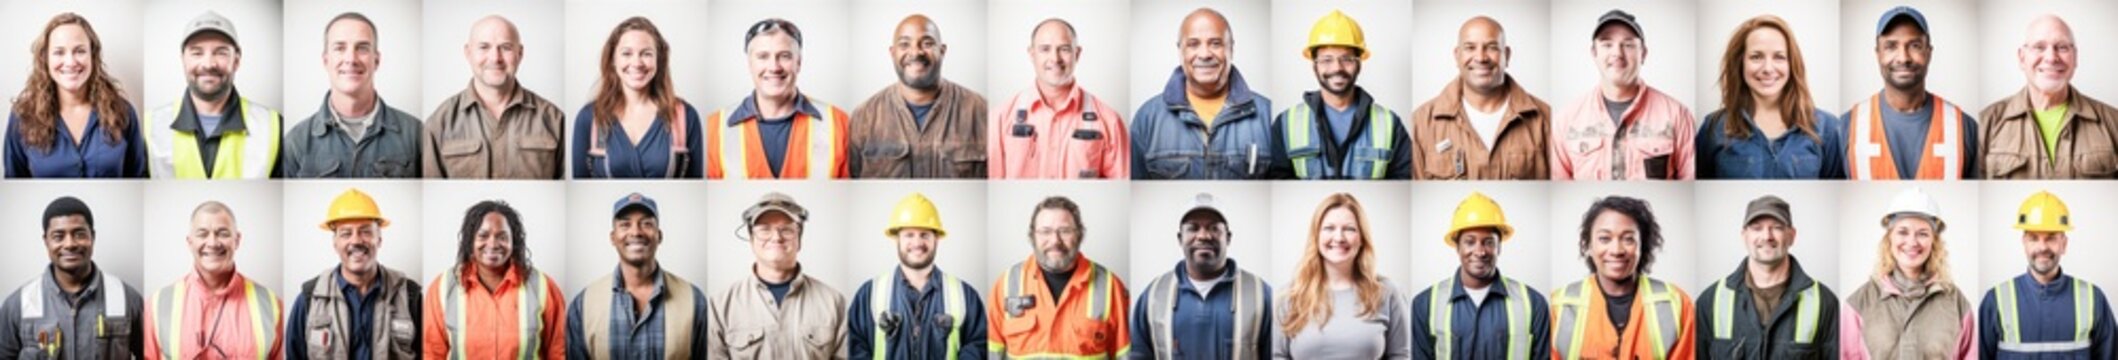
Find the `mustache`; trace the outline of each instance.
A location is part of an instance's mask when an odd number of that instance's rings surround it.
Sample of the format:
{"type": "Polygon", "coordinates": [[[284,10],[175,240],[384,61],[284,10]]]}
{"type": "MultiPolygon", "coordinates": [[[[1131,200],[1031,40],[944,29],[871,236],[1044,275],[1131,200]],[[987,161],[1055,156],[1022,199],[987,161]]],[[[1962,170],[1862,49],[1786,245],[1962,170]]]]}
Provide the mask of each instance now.
{"type": "Polygon", "coordinates": [[[1219,67],[1226,62],[1218,58],[1207,58],[1205,59],[1197,59],[1190,62],[1193,67],[1219,67]]]}

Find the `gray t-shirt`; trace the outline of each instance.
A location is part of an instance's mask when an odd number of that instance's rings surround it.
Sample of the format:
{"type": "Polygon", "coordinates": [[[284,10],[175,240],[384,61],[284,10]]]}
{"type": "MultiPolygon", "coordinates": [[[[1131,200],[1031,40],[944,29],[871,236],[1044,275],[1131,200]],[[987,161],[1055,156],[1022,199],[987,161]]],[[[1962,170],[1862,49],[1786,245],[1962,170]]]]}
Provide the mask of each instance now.
{"type": "Polygon", "coordinates": [[[1611,120],[1614,124],[1618,124],[1622,122],[1622,117],[1634,101],[1630,100],[1624,101],[1615,101],[1604,99],[1604,104],[1611,120]]]}
{"type": "MultiPolygon", "coordinates": [[[[1881,112],[1887,144],[1890,149],[1898,174],[1905,179],[1916,177],[1920,162],[1925,152],[1924,146],[1933,120],[1933,114],[1939,102],[1929,101],[1928,105],[1920,108],[1913,113],[1902,113],[1884,106],[1881,112]]],[[[1852,139],[1857,142],[1863,142],[1867,139],[1852,139]]]]}
{"type": "Polygon", "coordinates": [[[1334,290],[1330,292],[1333,312],[1319,324],[1314,319],[1298,333],[1290,335],[1283,332],[1274,332],[1273,359],[1410,359],[1409,326],[1410,317],[1407,300],[1396,288],[1385,281],[1383,302],[1374,314],[1366,319],[1357,317],[1359,303],[1357,289],[1334,290]]]}
{"type": "Polygon", "coordinates": [[[1329,106],[1324,106],[1326,122],[1331,128],[1335,137],[1334,142],[1343,142],[1349,137],[1355,116],[1359,109],[1350,106],[1346,109],[1336,109],[1329,106]]]}

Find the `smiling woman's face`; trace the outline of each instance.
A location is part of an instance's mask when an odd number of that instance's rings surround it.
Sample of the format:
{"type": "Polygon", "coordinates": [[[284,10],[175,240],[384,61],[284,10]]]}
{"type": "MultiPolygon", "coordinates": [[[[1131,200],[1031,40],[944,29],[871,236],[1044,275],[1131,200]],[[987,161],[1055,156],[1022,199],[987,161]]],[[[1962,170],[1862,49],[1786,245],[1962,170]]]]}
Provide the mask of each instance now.
{"type": "Polygon", "coordinates": [[[94,70],[94,56],[90,39],[85,30],[79,25],[69,24],[54,28],[48,35],[47,46],[43,55],[47,61],[46,71],[58,88],[64,91],[78,91],[82,89],[94,70]]]}

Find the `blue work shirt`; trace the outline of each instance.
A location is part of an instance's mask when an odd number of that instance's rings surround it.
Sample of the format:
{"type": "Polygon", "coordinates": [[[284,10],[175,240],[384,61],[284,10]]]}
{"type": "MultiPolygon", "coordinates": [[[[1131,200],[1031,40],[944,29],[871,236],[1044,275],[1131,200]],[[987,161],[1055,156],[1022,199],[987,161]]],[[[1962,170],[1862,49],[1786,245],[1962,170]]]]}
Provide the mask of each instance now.
{"type": "MultiPolygon", "coordinates": [[[[2015,295],[2021,341],[2025,343],[2058,342],[2070,342],[2076,340],[2075,293],[2074,278],[2063,273],[2050,284],[2041,284],[2029,272],[2014,278],[2015,295]]],[[[2026,353],[2001,350],[2000,345],[2004,335],[2000,318],[1996,291],[2003,290],[1997,287],[1986,292],[1979,304],[1978,330],[1980,359],[2118,359],[2118,323],[2114,323],[2113,314],[2105,294],[2098,287],[2093,295],[2093,311],[2092,319],[2093,323],[2089,336],[2089,348],[2076,351],[2036,353],[2026,353]]]]}
{"type": "MultiPolygon", "coordinates": [[[[344,280],[343,276],[331,276],[342,293],[358,295],[343,297],[348,307],[348,335],[343,337],[349,344],[348,354],[352,354],[354,360],[372,360],[373,327],[374,319],[373,312],[377,303],[383,284],[373,284],[367,292],[361,292],[358,287],[344,280]]],[[[283,353],[290,360],[308,359],[307,340],[308,309],[310,297],[306,296],[298,296],[286,316],[286,322],[299,331],[284,331],[283,353]]]]}
{"type": "Polygon", "coordinates": [[[1129,122],[1132,179],[1179,180],[1221,180],[1262,179],[1270,168],[1270,143],[1273,125],[1270,99],[1252,91],[1239,70],[1231,67],[1223,106],[1211,124],[1205,122],[1190,102],[1187,92],[1188,77],[1181,68],[1173,69],[1161,93],[1144,101],[1129,122]]]}
{"type": "MultiPolygon", "coordinates": [[[[1239,319],[1235,318],[1234,303],[1238,297],[1236,286],[1240,269],[1231,258],[1216,284],[1203,295],[1195,285],[1182,261],[1174,269],[1178,296],[1173,296],[1175,302],[1170,321],[1178,357],[1186,359],[1235,359],[1235,351],[1253,352],[1252,358],[1266,358],[1271,356],[1273,339],[1279,327],[1272,309],[1273,294],[1270,285],[1261,287],[1263,303],[1259,315],[1257,337],[1246,342],[1252,346],[1248,349],[1232,349],[1239,319]]],[[[1157,347],[1169,345],[1154,343],[1156,335],[1151,326],[1150,311],[1155,307],[1168,305],[1148,303],[1155,292],[1151,283],[1148,289],[1142,291],[1135,301],[1129,323],[1132,349],[1125,357],[1129,359],[1156,359],[1157,347]]]]}
{"type": "Polygon", "coordinates": [[[1702,179],[1846,179],[1848,170],[1846,159],[1847,144],[1846,125],[1838,116],[1816,109],[1810,109],[1816,121],[1814,138],[1791,127],[1777,139],[1770,139],[1750,120],[1750,114],[1744,110],[1736,112],[1745,120],[1742,125],[1750,128],[1750,136],[1745,139],[1729,139],[1725,132],[1730,122],[1729,110],[1723,109],[1707,115],[1694,141],[1697,160],[1697,176],[1702,179]]]}
{"type": "Polygon", "coordinates": [[[602,129],[605,156],[593,157],[589,155],[595,136],[594,122],[596,117],[593,104],[583,106],[574,119],[571,171],[575,179],[606,178],[670,178],[703,179],[705,146],[699,113],[687,102],[683,102],[685,133],[685,145],[690,152],[676,165],[682,169],[673,170],[669,168],[672,144],[675,140],[665,115],[658,115],[637,144],[615,123],[602,129]],[[679,171],[673,177],[670,171],[679,171]]]}
{"type": "MultiPolygon", "coordinates": [[[[942,272],[937,266],[928,276],[927,286],[923,289],[914,289],[904,276],[902,269],[893,270],[891,286],[895,286],[887,313],[898,314],[901,320],[893,335],[888,335],[888,359],[947,359],[947,341],[951,328],[946,311],[946,297],[940,286],[960,286],[964,297],[963,319],[957,331],[959,336],[958,359],[985,359],[987,354],[987,323],[981,298],[974,288],[960,280],[955,284],[942,284],[942,272]]],[[[850,359],[872,359],[876,326],[870,305],[874,281],[870,280],[860,286],[848,306],[848,333],[846,348],[850,359]]]]}
{"type": "MultiPolygon", "coordinates": [[[[567,309],[567,357],[571,359],[591,359],[592,351],[589,347],[583,314],[584,298],[588,296],[612,296],[608,313],[611,318],[606,329],[593,330],[606,332],[609,344],[610,356],[614,359],[661,359],[665,357],[667,340],[665,309],[669,299],[669,289],[660,268],[652,276],[655,291],[647,300],[648,306],[646,315],[635,313],[636,300],[626,288],[621,270],[614,270],[610,287],[607,294],[597,289],[587,288],[576,294],[567,309]]],[[[706,295],[696,285],[680,290],[693,292],[691,335],[689,359],[705,359],[709,353],[706,347],[709,333],[707,317],[711,316],[706,295]]]]}
{"type": "MultiPolygon", "coordinates": [[[[1473,359],[1496,359],[1505,357],[1508,351],[1509,335],[1508,301],[1529,301],[1530,358],[1535,359],[1551,359],[1551,342],[1550,308],[1546,298],[1527,283],[1522,285],[1527,294],[1516,294],[1506,286],[1505,277],[1495,274],[1495,280],[1489,286],[1486,298],[1475,305],[1460,280],[1455,281],[1444,299],[1451,308],[1451,322],[1454,326],[1452,344],[1456,358],[1473,359]]],[[[1431,302],[1435,295],[1431,286],[1412,299],[1410,331],[1412,337],[1413,359],[1434,359],[1437,340],[1431,329],[1431,302]]],[[[1460,276],[1461,268],[1449,276],[1460,276]]]]}
{"type": "Polygon", "coordinates": [[[144,178],[148,177],[146,145],[139,127],[141,122],[132,107],[127,103],[127,121],[132,126],[114,139],[107,133],[115,130],[103,126],[100,112],[91,112],[82,142],[76,142],[70,129],[57,119],[53,119],[54,127],[51,142],[46,149],[38,149],[26,143],[20,125],[25,121],[16,114],[10,114],[5,134],[6,178],[144,178]]]}

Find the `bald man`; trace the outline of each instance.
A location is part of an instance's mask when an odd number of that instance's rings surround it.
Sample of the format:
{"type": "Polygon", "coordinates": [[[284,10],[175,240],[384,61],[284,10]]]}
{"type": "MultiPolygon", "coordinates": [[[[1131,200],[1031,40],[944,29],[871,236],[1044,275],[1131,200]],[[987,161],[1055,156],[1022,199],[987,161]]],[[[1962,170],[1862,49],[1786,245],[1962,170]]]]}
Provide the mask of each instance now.
{"type": "Polygon", "coordinates": [[[1552,110],[1548,104],[1528,93],[1506,73],[1512,54],[1502,25],[1489,17],[1479,16],[1466,21],[1459,30],[1459,39],[1453,46],[1454,59],[1458,65],[1459,77],[1444,87],[1439,95],[1418,107],[1410,116],[1413,147],[1412,166],[1416,179],[1441,179],[1479,180],[1490,179],[1548,179],[1550,172],[1546,145],[1552,110]]]}
{"type": "Polygon", "coordinates": [[[1078,86],[1074,73],[1083,50],[1073,25],[1061,19],[1051,18],[1039,22],[1034,28],[1030,45],[1027,49],[1036,75],[1035,86],[1010,97],[991,112],[987,143],[990,179],[1125,179],[1130,177],[1130,144],[1124,121],[1116,110],[1078,86]]]}
{"type": "Polygon", "coordinates": [[[1144,101],[1133,117],[1131,140],[1131,171],[1133,179],[1261,179],[1269,170],[1272,107],[1268,98],[1251,90],[1239,71],[1232,65],[1235,41],[1226,16],[1209,8],[1198,8],[1185,17],[1180,26],[1175,46],[1180,55],[1180,65],[1173,70],[1161,93],[1144,101]]]}
{"type": "Polygon", "coordinates": [[[492,15],[481,19],[474,24],[462,51],[471,68],[473,76],[467,89],[441,103],[427,119],[422,141],[423,176],[427,178],[506,179],[560,179],[564,162],[558,145],[563,143],[563,113],[555,105],[519,84],[516,74],[523,58],[524,47],[515,25],[503,17],[492,15]]]}
{"type": "Polygon", "coordinates": [[[2056,15],[2046,14],[2032,21],[2023,44],[2016,51],[2016,59],[2026,78],[2026,86],[2016,94],[1989,105],[1978,116],[1988,121],[1979,125],[1980,138],[1986,141],[1979,156],[1984,177],[1992,179],[2118,179],[2118,137],[2118,109],[2078,92],[2071,84],[2078,63],[2077,48],[2071,27],[2056,15]]]}
{"type": "Polygon", "coordinates": [[[965,178],[978,179],[987,177],[985,126],[986,100],[978,93],[942,78],[944,60],[948,47],[938,26],[926,15],[912,14],[895,26],[888,52],[899,81],[882,89],[854,109],[849,126],[849,156],[857,156],[848,165],[854,178],[965,178]]]}

